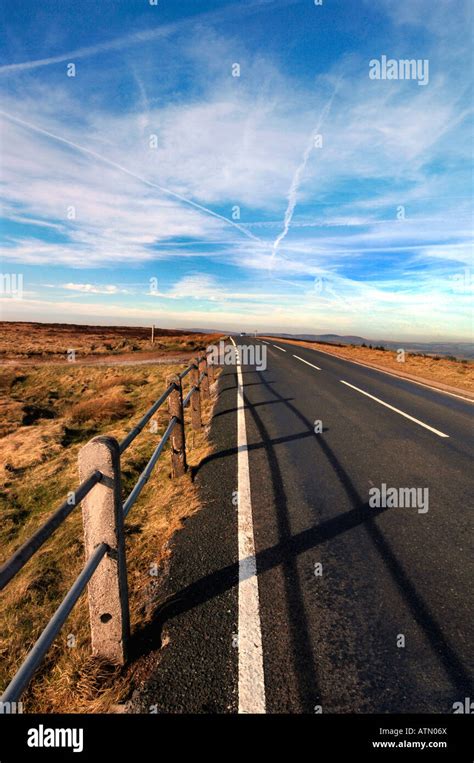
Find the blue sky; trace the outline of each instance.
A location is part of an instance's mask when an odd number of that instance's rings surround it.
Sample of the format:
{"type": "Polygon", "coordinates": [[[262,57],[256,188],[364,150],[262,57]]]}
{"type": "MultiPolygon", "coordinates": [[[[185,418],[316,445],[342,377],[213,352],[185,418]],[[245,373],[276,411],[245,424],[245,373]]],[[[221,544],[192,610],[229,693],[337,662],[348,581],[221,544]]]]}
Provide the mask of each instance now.
{"type": "Polygon", "coordinates": [[[102,0],[60,1],[4,0],[0,68],[2,159],[2,272],[23,276],[23,294],[3,294],[1,310],[3,319],[197,327],[289,332],[358,334],[375,338],[471,340],[472,334],[472,3],[457,0],[329,0],[243,0],[239,2],[188,0],[102,0]],[[380,58],[429,60],[429,81],[369,78],[369,61],[380,58]]]}

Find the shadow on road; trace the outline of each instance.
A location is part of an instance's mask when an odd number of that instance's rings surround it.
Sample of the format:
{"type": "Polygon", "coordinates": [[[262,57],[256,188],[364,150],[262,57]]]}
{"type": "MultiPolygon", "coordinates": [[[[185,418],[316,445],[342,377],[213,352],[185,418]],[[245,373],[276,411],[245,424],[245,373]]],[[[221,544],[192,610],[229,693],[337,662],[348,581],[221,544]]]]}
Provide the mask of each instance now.
{"type": "MultiPolygon", "coordinates": [[[[423,631],[434,652],[457,691],[463,696],[472,691],[472,679],[444,634],[440,626],[405,571],[387,540],[376,522],[376,518],[380,511],[376,512],[371,507],[370,515],[365,518],[364,525],[375,549],[382,559],[410,610],[414,619],[423,631]]],[[[350,502],[356,511],[362,506],[366,506],[361,499],[349,476],[326,441],[320,437],[314,437],[314,441],[320,448],[336,473],[350,502]]],[[[262,384],[281,402],[312,432],[312,423],[289,401],[267,384],[265,378],[261,375],[262,384]]]]}
{"type": "MultiPolygon", "coordinates": [[[[244,394],[245,403],[262,441],[248,446],[248,451],[264,448],[272,480],[272,488],[278,528],[279,540],[277,544],[256,554],[258,572],[262,573],[281,565],[284,573],[286,605],[293,646],[292,655],[302,708],[307,708],[313,703],[317,685],[311,644],[296,562],[298,555],[332,539],[358,526],[363,525],[375,549],[382,559],[417,623],[423,631],[431,647],[460,696],[469,696],[471,679],[460,659],[444,635],[440,626],[419,594],[377,524],[377,517],[389,509],[374,509],[361,499],[351,479],[324,438],[315,437],[312,424],[292,403],[293,398],[285,398],[276,391],[260,371],[258,384],[266,388],[273,398],[253,405],[244,394]],[[287,503],[282,477],[274,447],[279,444],[303,438],[311,438],[321,450],[335,472],[353,508],[304,531],[292,535],[288,516],[287,503]],[[302,433],[271,439],[256,408],[275,403],[283,404],[305,427],[302,433]]],[[[238,584],[239,566],[236,562],[203,577],[173,595],[156,608],[149,623],[134,634],[132,650],[135,658],[160,647],[163,626],[167,621],[201,605],[238,584]]],[[[204,458],[194,470],[194,477],[203,466],[214,460],[235,455],[238,451],[236,447],[219,451],[204,458]]],[[[235,408],[220,413],[235,413],[235,408]]]]}

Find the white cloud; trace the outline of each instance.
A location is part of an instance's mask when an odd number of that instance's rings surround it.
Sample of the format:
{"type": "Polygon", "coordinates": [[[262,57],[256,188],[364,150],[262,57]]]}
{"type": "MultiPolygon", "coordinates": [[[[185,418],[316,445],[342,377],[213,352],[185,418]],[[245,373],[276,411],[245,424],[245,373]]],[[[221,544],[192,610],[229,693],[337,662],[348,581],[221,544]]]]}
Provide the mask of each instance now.
{"type": "MultiPolygon", "coordinates": [[[[11,221],[27,223],[21,234],[6,235],[5,260],[26,265],[68,266],[72,268],[131,267],[182,257],[208,258],[235,266],[243,273],[245,286],[259,276],[248,290],[202,273],[181,278],[161,296],[168,305],[183,299],[204,301],[223,316],[277,317],[289,327],[332,318],[333,328],[360,314],[362,323],[369,314],[395,328],[411,317],[427,325],[452,312],[455,327],[467,311],[464,303],[454,305],[445,288],[447,268],[470,263],[467,178],[464,165],[471,148],[467,128],[466,81],[450,76],[451,57],[434,69],[428,88],[410,87],[412,83],[371,82],[366,75],[365,63],[354,59],[311,87],[296,83],[261,56],[244,55],[244,77],[234,81],[224,63],[232,60],[232,43],[200,31],[200,37],[180,37],[181,58],[168,56],[166,66],[193,70],[194,88],[184,94],[162,97],[160,78],[139,63],[140,46],[131,38],[112,42],[117,50],[127,48],[133,68],[131,79],[137,87],[137,101],[117,110],[111,107],[109,88],[102,88],[108,99],[74,95],[68,84],[52,86],[42,78],[24,77],[16,94],[8,87],[9,77],[3,77],[5,110],[37,129],[6,119],[4,131],[5,210],[11,221]],[[270,250],[283,228],[288,191],[310,134],[341,70],[344,75],[329,114],[321,126],[323,149],[314,149],[301,170],[291,225],[273,264],[270,250]],[[372,260],[378,252],[401,254],[390,277],[370,274],[372,260]],[[311,279],[325,277],[331,290],[317,298],[307,293],[311,279]],[[394,220],[398,205],[406,206],[407,220],[402,223],[394,220]],[[149,133],[158,135],[158,149],[149,149],[149,133]],[[240,206],[240,220],[231,220],[234,205],[240,206]],[[441,307],[429,318],[437,293],[441,307]],[[419,274],[423,265],[430,273],[426,279],[419,274]],[[206,247],[192,248],[190,242],[202,242],[206,247]],[[76,218],[67,219],[73,206],[76,218]]],[[[72,277],[65,291],[116,296],[126,293],[79,282],[72,277]]],[[[420,23],[418,10],[426,5],[416,2],[411,17],[399,23],[420,23]]],[[[106,45],[82,51],[85,58],[111,49],[106,45]]],[[[387,1],[383,5],[393,16],[400,4],[387,1]]],[[[206,312],[195,311],[197,321],[205,321],[206,312]]],[[[161,38],[172,39],[173,29],[161,38]]]]}
{"type": "Polygon", "coordinates": [[[87,283],[76,283],[70,282],[62,285],[62,289],[89,294],[114,295],[121,294],[128,294],[129,290],[121,288],[115,285],[111,284],[103,286],[99,286],[87,283]]]}

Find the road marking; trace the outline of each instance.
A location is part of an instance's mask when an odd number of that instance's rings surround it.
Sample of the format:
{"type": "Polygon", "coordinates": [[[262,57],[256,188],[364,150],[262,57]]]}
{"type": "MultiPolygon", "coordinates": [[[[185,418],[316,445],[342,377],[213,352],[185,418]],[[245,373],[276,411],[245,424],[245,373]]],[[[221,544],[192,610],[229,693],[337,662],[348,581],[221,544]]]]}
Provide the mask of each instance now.
{"type": "Polygon", "coordinates": [[[238,548],[239,570],[238,605],[238,713],[266,713],[262,642],[258,585],[250,486],[248,451],[245,418],[245,406],[243,390],[243,380],[240,360],[237,354],[237,435],[238,457],[238,548]]]}
{"type": "Polygon", "coordinates": [[[278,349],[283,352],[286,352],[286,350],[278,346],[273,344],[273,348],[274,346],[277,350],[278,349]]]}
{"type": "Polygon", "coordinates": [[[445,394],[474,404],[474,399],[470,398],[427,384],[423,382],[412,379],[408,377],[397,374],[362,362],[351,359],[320,349],[314,350],[312,347],[313,351],[323,353],[333,358],[356,364],[364,368],[389,375],[399,380],[413,383],[440,393],[445,394]]]}
{"type": "Polygon", "coordinates": [[[355,386],[341,379],[340,382],[348,386],[366,396],[374,400],[384,406],[396,412],[402,416],[431,431],[441,437],[446,438],[450,436],[434,428],[391,405],[374,396],[355,386]]]}
{"type": "Polygon", "coordinates": [[[264,340],[261,340],[262,342],[268,345],[270,344],[270,343],[264,340]]]}
{"type": "Polygon", "coordinates": [[[321,369],[321,368],[300,357],[296,355],[293,355],[293,358],[294,357],[302,362],[307,364],[307,365],[311,366],[316,369],[320,371],[321,369]]]}

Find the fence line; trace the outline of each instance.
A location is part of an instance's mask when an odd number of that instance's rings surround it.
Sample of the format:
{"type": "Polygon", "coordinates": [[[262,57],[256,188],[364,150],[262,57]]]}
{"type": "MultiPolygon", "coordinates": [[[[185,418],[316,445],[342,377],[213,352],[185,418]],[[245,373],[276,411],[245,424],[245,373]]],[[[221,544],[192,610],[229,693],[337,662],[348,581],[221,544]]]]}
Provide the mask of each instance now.
{"type": "Polygon", "coordinates": [[[56,530],[95,485],[102,480],[102,474],[97,470],[79,485],[72,495],[72,500],[66,499],[53,515],[21,546],[17,550],[8,561],[3,564],[0,568],[0,592],[8,583],[22,568],[26,563],[34,554],[53,534],[56,530]]]}
{"type": "Polygon", "coordinates": [[[96,569],[108,550],[107,544],[101,544],[90,558],[73,584],[59,607],[54,614],[31,650],[1,697],[1,702],[17,702],[60,630],[96,569]]]}
{"type": "Polygon", "coordinates": [[[83,517],[86,563],[58,608],[53,615],[0,698],[1,703],[18,701],[85,588],[88,585],[91,637],[93,653],[119,664],[125,664],[129,635],[129,616],[123,523],[150,477],[154,467],[177,426],[182,433],[172,441],[173,474],[177,476],[186,470],[184,423],[184,409],[192,404],[191,416],[193,428],[201,428],[201,398],[209,398],[209,381],[214,379],[212,366],[204,353],[173,379],[164,392],[120,443],[111,437],[95,437],[81,448],[79,455],[79,471],[86,471],[87,475],[65,501],[48,519],[0,568],[0,591],[7,585],[80,503],[83,507],[83,517]],[[170,420],[158,444],[128,497],[122,503],[120,457],[167,399],[169,404],[170,420]],[[183,401],[182,381],[190,372],[192,386],[183,401]]]}
{"type": "Polygon", "coordinates": [[[138,480],[133,489],[123,504],[123,510],[124,518],[127,516],[130,510],[137,499],[149,478],[156,463],[160,456],[163,449],[166,444],[173,429],[176,423],[176,419],[173,417],[170,421],[157,447],[151,457],[145,468],[139,477],[138,480]]]}

